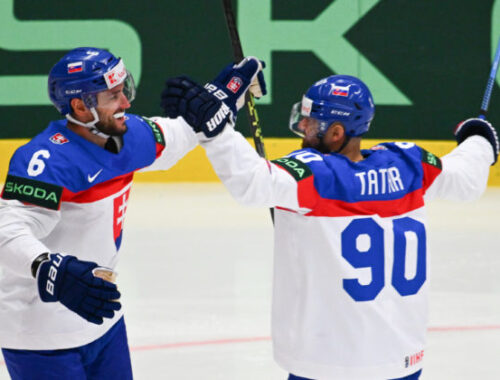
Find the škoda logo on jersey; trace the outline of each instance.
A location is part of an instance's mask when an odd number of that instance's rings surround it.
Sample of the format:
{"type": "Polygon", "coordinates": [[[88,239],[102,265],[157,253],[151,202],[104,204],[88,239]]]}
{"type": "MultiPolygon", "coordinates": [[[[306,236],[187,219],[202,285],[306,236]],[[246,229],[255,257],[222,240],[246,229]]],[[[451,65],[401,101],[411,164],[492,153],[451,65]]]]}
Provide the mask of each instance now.
{"type": "Polygon", "coordinates": [[[233,77],[230,81],[226,86],[231,92],[235,93],[239,92],[238,91],[241,87],[243,83],[241,79],[238,77],[233,77]]]}
{"type": "Polygon", "coordinates": [[[161,129],[156,123],[149,119],[143,116],[143,120],[149,125],[152,130],[154,136],[157,143],[163,146],[165,146],[165,141],[163,133],[161,129]]]}
{"type": "Polygon", "coordinates": [[[7,199],[13,199],[44,207],[49,209],[58,210],[60,205],[63,188],[62,187],[30,179],[9,175],[8,174],[2,194],[2,198],[7,199]]]}
{"type": "Polygon", "coordinates": [[[312,175],[311,169],[304,163],[298,160],[293,158],[285,157],[271,161],[275,164],[281,167],[291,174],[297,182],[312,175]]]}
{"type": "Polygon", "coordinates": [[[426,163],[435,167],[439,169],[442,169],[442,164],[440,158],[422,148],[421,149],[421,156],[422,162],[426,163]]]}

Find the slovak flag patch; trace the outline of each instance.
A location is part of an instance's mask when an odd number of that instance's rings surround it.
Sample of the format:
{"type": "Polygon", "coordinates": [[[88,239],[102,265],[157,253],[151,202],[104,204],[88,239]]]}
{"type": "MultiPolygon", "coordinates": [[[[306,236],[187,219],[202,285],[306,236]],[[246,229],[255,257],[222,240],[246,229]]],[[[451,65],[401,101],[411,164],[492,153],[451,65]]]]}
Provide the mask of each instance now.
{"type": "Polygon", "coordinates": [[[243,83],[241,79],[238,77],[233,77],[230,81],[226,86],[231,92],[236,93],[241,87],[243,83]]]}
{"type": "Polygon", "coordinates": [[[81,61],[77,62],[69,63],[67,67],[68,71],[68,75],[69,74],[80,72],[83,70],[83,63],[84,62],[81,61]]]}
{"type": "Polygon", "coordinates": [[[56,133],[49,138],[52,143],[60,145],[67,143],[69,141],[64,135],[60,133],[56,133]]]}
{"type": "Polygon", "coordinates": [[[332,95],[342,96],[344,97],[348,97],[349,91],[349,86],[334,86],[332,90],[332,95]]]}

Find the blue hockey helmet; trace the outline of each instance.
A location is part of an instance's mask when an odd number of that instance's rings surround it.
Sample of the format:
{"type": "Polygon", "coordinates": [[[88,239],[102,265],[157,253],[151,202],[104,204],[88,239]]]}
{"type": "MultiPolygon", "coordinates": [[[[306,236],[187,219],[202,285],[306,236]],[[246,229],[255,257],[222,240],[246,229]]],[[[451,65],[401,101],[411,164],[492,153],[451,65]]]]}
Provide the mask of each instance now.
{"type": "MultiPolygon", "coordinates": [[[[52,102],[59,112],[69,118],[71,111],[70,101],[74,98],[81,98],[96,118],[96,113],[95,109],[98,105],[97,98],[97,93],[113,88],[123,83],[124,87],[123,91],[128,101],[132,102],[135,96],[135,85],[131,73],[126,69],[122,59],[116,57],[108,51],[90,47],[80,47],[70,51],[57,62],[50,71],[48,79],[48,93],[52,102]]],[[[95,124],[98,119],[88,124],[95,124]]]]}
{"type": "Polygon", "coordinates": [[[370,124],[374,116],[375,107],[371,93],[367,86],[359,79],[355,77],[346,75],[333,75],[316,82],[311,86],[303,97],[301,102],[296,103],[292,108],[290,119],[290,129],[299,136],[304,137],[304,132],[299,125],[301,120],[305,118],[312,118],[317,120],[319,125],[317,136],[321,139],[333,122],[340,122],[345,128],[346,135],[352,137],[361,136],[369,130],[370,124]]]}

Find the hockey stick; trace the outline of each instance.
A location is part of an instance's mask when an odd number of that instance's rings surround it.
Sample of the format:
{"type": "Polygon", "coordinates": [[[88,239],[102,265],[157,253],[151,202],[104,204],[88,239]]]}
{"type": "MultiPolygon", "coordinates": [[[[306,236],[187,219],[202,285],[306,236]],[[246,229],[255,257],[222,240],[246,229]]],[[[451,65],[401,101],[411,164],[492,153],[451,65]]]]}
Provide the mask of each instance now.
{"type": "MultiPolygon", "coordinates": [[[[249,119],[251,132],[257,152],[261,157],[266,158],[265,147],[262,138],[262,133],[257,112],[255,105],[253,96],[250,91],[246,92],[245,100],[247,107],[247,114],[249,119]]],[[[222,0],[226,22],[230,37],[233,50],[234,59],[238,64],[244,57],[243,52],[233,13],[231,0],[222,0]]]]}
{"type": "MultiPolygon", "coordinates": [[[[260,157],[267,159],[264,143],[262,137],[262,132],[253,96],[250,91],[247,91],[245,98],[246,108],[251,132],[255,146],[255,148],[260,157]]],[[[234,59],[236,63],[240,62],[244,57],[240,39],[235,20],[231,0],[222,0],[226,23],[229,33],[232,46],[234,59]]],[[[271,217],[274,223],[274,209],[270,207],[271,217]]]]}
{"type": "Polygon", "coordinates": [[[481,106],[479,118],[484,119],[486,118],[486,114],[488,109],[492,92],[500,62],[500,37],[499,39],[494,59],[492,65],[486,88],[483,98],[481,106]]]}

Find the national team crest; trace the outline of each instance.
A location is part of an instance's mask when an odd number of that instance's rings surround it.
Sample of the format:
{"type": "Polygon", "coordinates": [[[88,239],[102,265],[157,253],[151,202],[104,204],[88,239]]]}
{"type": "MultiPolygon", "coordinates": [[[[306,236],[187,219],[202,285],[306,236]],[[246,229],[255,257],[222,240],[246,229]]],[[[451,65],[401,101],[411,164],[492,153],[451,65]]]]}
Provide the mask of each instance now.
{"type": "Polygon", "coordinates": [[[67,143],[69,141],[64,135],[60,133],[56,133],[49,138],[52,143],[60,145],[67,143]]]}
{"type": "Polygon", "coordinates": [[[371,146],[370,150],[387,150],[387,148],[385,146],[381,145],[377,145],[372,147],[371,146]]]}
{"type": "Polygon", "coordinates": [[[229,83],[225,86],[232,92],[235,93],[239,90],[243,83],[241,79],[238,77],[233,77],[229,83]]]}
{"type": "Polygon", "coordinates": [[[118,251],[121,245],[122,237],[123,226],[130,190],[130,186],[125,192],[114,199],[114,208],[113,229],[115,244],[118,251]]]}

